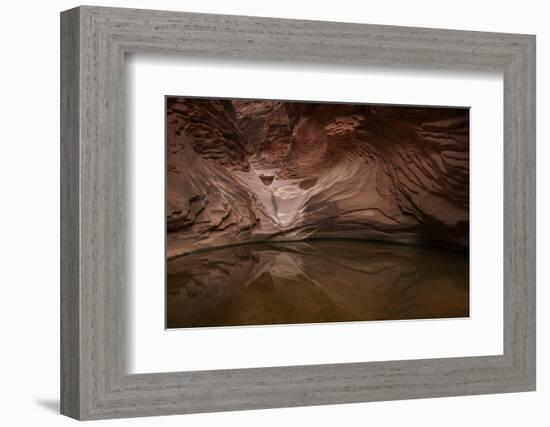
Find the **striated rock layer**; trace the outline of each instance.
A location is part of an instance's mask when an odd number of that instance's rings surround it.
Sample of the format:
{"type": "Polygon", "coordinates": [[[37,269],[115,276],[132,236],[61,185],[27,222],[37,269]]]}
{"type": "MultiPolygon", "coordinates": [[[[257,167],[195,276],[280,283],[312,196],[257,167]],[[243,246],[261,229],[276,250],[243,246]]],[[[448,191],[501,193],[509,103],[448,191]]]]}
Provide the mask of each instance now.
{"type": "Polygon", "coordinates": [[[353,238],[441,246],[458,250],[467,250],[469,230],[469,110],[464,108],[405,107],[319,103],[182,98],[172,97],[167,99],[167,250],[169,259],[199,249],[253,241],[274,240],[300,240],[312,238],[353,238]]]}

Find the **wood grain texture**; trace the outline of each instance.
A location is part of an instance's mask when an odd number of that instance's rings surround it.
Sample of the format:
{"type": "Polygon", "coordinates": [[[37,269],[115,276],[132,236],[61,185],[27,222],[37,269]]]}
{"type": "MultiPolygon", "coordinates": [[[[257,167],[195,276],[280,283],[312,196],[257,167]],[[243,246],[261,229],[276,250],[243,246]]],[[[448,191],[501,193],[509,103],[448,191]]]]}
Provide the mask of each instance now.
{"type": "Polygon", "coordinates": [[[64,14],[61,21],[61,100],[61,138],[60,161],[62,166],[61,177],[61,275],[61,337],[60,341],[61,369],[61,412],[77,418],[80,412],[80,388],[79,375],[80,371],[79,342],[80,333],[79,328],[79,265],[79,174],[79,98],[80,94],[79,69],[79,10],[71,10],[64,14]]]}
{"type": "Polygon", "coordinates": [[[78,419],[94,419],[325,404],[535,390],[535,36],[231,16],[90,7],[85,6],[62,13],[62,267],[62,413],[78,419]],[[505,164],[504,191],[504,355],[496,356],[457,358],[149,374],[127,374],[125,360],[126,342],[125,305],[128,277],[126,207],[126,170],[124,54],[145,52],[244,60],[290,61],[296,64],[319,63],[356,67],[367,64],[463,70],[496,70],[504,73],[504,160],[505,164]]]}

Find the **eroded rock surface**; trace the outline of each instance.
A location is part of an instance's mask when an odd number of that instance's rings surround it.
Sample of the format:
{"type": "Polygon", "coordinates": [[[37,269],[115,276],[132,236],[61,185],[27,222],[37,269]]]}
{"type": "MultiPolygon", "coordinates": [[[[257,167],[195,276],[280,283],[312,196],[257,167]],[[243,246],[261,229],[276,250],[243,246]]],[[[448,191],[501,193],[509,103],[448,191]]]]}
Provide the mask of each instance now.
{"type": "Polygon", "coordinates": [[[370,239],[407,243],[436,245],[465,251],[468,245],[469,221],[469,115],[468,109],[375,106],[344,104],[169,98],[167,107],[167,221],[169,258],[199,249],[252,241],[275,240],[299,240],[315,237],[370,239]]]}

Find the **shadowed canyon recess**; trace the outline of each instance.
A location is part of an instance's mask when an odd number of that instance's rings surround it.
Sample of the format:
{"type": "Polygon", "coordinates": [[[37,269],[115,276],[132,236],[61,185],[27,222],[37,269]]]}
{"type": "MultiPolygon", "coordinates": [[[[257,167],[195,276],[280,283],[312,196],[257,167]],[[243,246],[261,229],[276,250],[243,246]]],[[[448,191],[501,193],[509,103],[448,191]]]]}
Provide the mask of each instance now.
{"type": "MultiPolygon", "coordinates": [[[[270,266],[271,284],[280,283],[280,271],[286,268],[312,286],[322,283],[310,270],[299,270],[305,258],[287,247],[272,248],[278,242],[302,242],[324,259],[326,254],[319,249],[331,249],[331,260],[342,274],[362,283],[367,277],[344,274],[350,263],[338,257],[334,247],[342,251],[354,250],[363,255],[362,261],[355,260],[352,270],[363,264],[372,267],[369,252],[352,243],[375,245],[374,241],[447,249],[432,258],[433,262],[446,256],[450,266],[460,259],[460,276],[450,277],[441,289],[453,282],[463,290],[460,308],[450,300],[440,305],[448,308],[445,313],[436,308],[426,313],[410,308],[394,318],[467,316],[469,223],[469,110],[465,108],[386,106],[379,105],[166,97],[167,159],[166,186],[168,301],[169,320],[176,312],[170,306],[192,295],[210,295],[211,305],[219,301],[219,282],[214,271],[225,271],[227,289],[242,289],[243,283],[257,283],[258,276],[266,287],[266,266],[270,266]],[[317,239],[338,239],[331,248],[315,243],[317,239]],[[223,247],[252,243],[264,244],[253,249],[223,247]],[[220,259],[209,274],[203,267],[215,259],[220,259]],[[236,269],[235,261],[240,259],[243,264],[236,269]]],[[[351,318],[356,319],[393,318],[355,307],[345,315],[296,317],[297,321],[326,321],[351,318]]],[[[392,249],[384,251],[395,273],[395,257],[388,256],[392,249]]],[[[274,323],[276,316],[249,324],[274,323]]],[[[425,271],[427,257],[422,259],[425,277],[432,276],[425,271]]],[[[452,292],[443,292],[450,298],[459,298],[452,292]]],[[[196,318],[192,325],[202,325],[196,318]]]]}

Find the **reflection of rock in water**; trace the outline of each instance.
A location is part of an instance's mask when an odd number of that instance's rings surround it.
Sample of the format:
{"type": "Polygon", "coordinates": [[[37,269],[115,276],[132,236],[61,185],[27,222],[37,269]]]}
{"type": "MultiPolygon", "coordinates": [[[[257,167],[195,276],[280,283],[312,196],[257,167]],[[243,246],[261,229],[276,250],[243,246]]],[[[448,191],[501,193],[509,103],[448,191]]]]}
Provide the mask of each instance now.
{"type": "Polygon", "coordinates": [[[306,242],[249,244],[190,254],[168,262],[167,324],[169,328],[205,326],[244,325],[434,318],[463,317],[469,315],[468,258],[465,254],[433,249],[362,241],[315,240],[306,242]]]}

